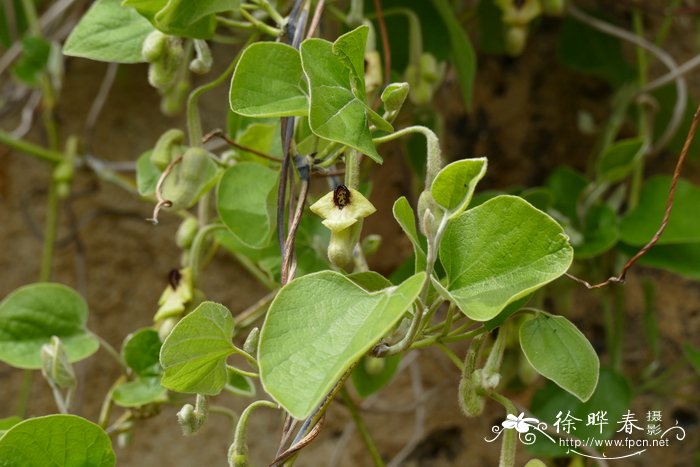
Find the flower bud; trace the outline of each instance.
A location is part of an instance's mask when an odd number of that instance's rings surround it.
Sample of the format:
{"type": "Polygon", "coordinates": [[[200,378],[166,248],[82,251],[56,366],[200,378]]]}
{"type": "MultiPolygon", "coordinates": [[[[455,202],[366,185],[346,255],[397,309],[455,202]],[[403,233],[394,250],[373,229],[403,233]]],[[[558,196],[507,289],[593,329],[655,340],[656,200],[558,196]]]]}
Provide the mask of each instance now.
{"type": "Polygon", "coordinates": [[[199,227],[199,223],[195,217],[189,216],[180,224],[176,233],[175,240],[178,247],[182,249],[186,249],[190,247],[198,231],[199,227]]]}
{"type": "Polygon", "coordinates": [[[260,331],[258,327],[254,327],[250,332],[247,337],[244,343],[243,348],[244,351],[249,354],[255,356],[257,349],[259,339],[260,331]]]}
{"type": "Polygon", "coordinates": [[[401,82],[399,83],[392,83],[387,86],[382,93],[381,97],[384,107],[385,112],[390,113],[398,113],[402,107],[409,92],[409,84],[405,82],[401,82]]]}
{"type": "Polygon", "coordinates": [[[150,157],[151,162],[162,171],[166,168],[173,159],[177,150],[184,141],[184,132],[179,129],[170,129],[161,135],[155,145],[150,157]]]}
{"type": "Polygon", "coordinates": [[[385,358],[379,358],[371,356],[366,356],[364,362],[364,367],[367,374],[372,375],[379,375],[385,367],[385,358]]]}
{"type": "Polygon", "coordinates": [[[166,51],[167,40],[167,36],[158,30],[155,30],[146,37],[142,46],[142,56],[146,62],[153,63],[161,59],[166,51]]]}
{"type": "Polygon", "coordinates": [[[207,43],[204,40],[194,39],[194,49],[197,57],[190,62],[189,67],[190,71],[197,74],[207,74],[211,69],[213,61],[211,53],[207,43]]]}
{"type": "Polygon", "coordinates": [[[75,374],[61,341],[57,336],[53,336],[48,344],[44,344],[41,349],[41,370],[43,375],[50,384],[57,387],[67,389],[75,387],[76,381],[75,374]]]}

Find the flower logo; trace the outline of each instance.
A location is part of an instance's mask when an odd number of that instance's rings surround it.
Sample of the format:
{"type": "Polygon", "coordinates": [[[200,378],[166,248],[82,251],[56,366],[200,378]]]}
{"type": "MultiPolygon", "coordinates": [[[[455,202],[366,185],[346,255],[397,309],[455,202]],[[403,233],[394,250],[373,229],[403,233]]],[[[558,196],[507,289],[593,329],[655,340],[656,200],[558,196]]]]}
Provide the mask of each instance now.
{"type": "Polygon", "coordinates": [[[506,429],[515,429],[520,433],[527,433],[531,426],[535,426],[540,421],[535,418],[529,418],[524,417],[524,412],[521,412],[517,417],[512,414],[508,414],[506,418],[507,419],[502,422],[502,426],[506,429]]]}

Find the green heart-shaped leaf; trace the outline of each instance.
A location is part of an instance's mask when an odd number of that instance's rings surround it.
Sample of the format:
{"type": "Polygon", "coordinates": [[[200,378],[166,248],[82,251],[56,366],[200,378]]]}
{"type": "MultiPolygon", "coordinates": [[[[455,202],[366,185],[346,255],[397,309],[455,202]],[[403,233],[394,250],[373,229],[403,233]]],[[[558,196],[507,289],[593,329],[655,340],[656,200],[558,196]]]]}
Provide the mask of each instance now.
{"type": "Polygon", "coordinates": [[[150,328],[143,328],[131,334],[126,338],[122,348],[122,355],[127,366],[133,370],[137,375],[148,376],[160,375],[161,371],[159,360],[160,349],[162,345],[157,330],[150,328]]]}
{"type": "Polygon", "coordinates": [[[492,319],[510,303],[528,294],[565,273],[573,260],[573,250],[560,225],[546,214],[538,210],[519,197],[502,195],[493,198],[479,206],[463,213],[449,223],[440,245],[440,258],[448,277],[446,287],[434,282],[439,291],[458,306],[471,320],[484,321],[492,319]]]}
{"type": "Polygon", "coordinates": [[[606,182],[614,183],[622,180],[626,177],[633,171],[646,148],[643,138],[635,138],[618,141],[607,148],[600,156],[596,164],[596,171],[599,179],[606,182]]]}
{"type": "Polygon", "coordinates": [[[526,357],[535,370],[584,402],[588,400],[595,390],[598,381],[599,369],[599,362],[597,354],[588,340],[572,323],[562,316],[555,316],[539,311],[534,318],[525,322],[520,329],[520,341],[522,349],[526,357]]]}
{"type": "Polygon", "coordinates": [[[37,369],[41,368],[41,349],[44,344],[48,344],[53,336],[59,337],[71,362],[79,361],[93,354],[99,347],[98,340],[85,328],[88,312],[88,308],[83,298],[74,290],[64,285],[49,283],[38,283],[19,288],[6,297],[0,304],[0,360],[18,368],[37,369]]]}
{"type": "Polygon", "coordinates": [[[137,407],[158,401],[164,400],[167,391],[160,383],[160,377],[139,377],[133,381],[122,383],[116,386],[112,393],[112,398],[116,404],[122,407],[137,407]]]}
{"type": "Polygon", "coordinates": [[[227,382],[226,358],[234,352],[232,341],[234,326],[234,321],[228,309],[222,305],[211,302],[203,302],[192,312],[181,320],[174,328],[163,344],[160,354],[160,362],[164,372],[161,383],[164,387],[178,392],[217,395],[227,382]]]}
{"type": "Polygon", "coordinates": [[[295,279],[281,290],[271,305],[260,335],[258,355],[262,383],[268,393],[296,418],[302,419],[310,415],[346,371],[400,320],[418,296],[425,280],[425,273],[414,275],[398,286],[389,287],[376,292],[368,292],[341,274],[330,271],[323,271],[295,279]]]}
{"type": "Polygon", "coordinates": [[[235,165],[226,170],[218,186],[216,204],[220,217],[233,235],[245,245],[254,248],[261,248],[267,244],[273,231],[276,217],[275,200],[279,172],[256,163],[248,162],[243,162],[235,165]]]}
{"type": "Polygon", "coordinates": [[[339,38],[334,49],[334,44],[321,39],[308,39],[303,42],[300,49],[303,69],[309,82],[310,95],[309,123],[313,132],[320,137],[349,146],[367,155],[380,164],[383,160],[376,151],[369,128],[370,119],[378,128],[388,131],[392,130],[391,125],[373,112],[365,102],[364,89],[364,73],[358,77],[357,65],[361,60],[364,64],[364,42],[367,34],[366,27],[361,27],[339,38]],[[359,47],[361,41],[363,47],[359,47]]]}
{"type": "Polygon", "coordinates": [[[119,0],[97,0],[80,20],[67,39],[63,49],[64,55],[79,57],[108,62],[127,63],[134,63],[143,62],[142,51],[143,42],[149,34],[156,29],[143,17],[131,8],[121,6],[119,0]]]}
{"type": "Polygon", "coordinates": [[[74,415],[51,415],[42,417],[28,419],[15,425],[0,438],[0,465],[23,467],[69,466],[112,467],[116,465],[116,459],[109,436],[101,427],[85,419],[74,415]]]}
{"type": "Polygon", "coordinates": [[[431,191],[434,200],[441,206],[446,209],[452,218],[464,211],[470,202],[477,183],[482,179],[486,172],[487,166],[487,162],[486,158],[477,158],[456,161],[442,168],[435,178],[432,184],[431,191]]]}
{"type": "Polygon", "coordinates": [[[304,116],[308,114],[309,106],[299,51],[288,45],[274,42],[260,42],[251,45],[243,52],[232,77],[230,92],[230,105],[232,110],[239,114],[251,117],[267,117],[304,116]]]}

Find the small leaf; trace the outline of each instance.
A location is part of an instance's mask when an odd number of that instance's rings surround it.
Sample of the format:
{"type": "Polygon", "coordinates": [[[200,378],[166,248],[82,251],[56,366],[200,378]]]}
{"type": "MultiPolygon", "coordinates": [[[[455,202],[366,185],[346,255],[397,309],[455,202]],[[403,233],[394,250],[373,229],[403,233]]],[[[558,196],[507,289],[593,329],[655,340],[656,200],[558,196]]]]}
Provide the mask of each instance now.
{"type": "Polygon", "coordinates": [[[133,7],[162,32],[172,35],[204,39],[210,38],[214,32],[216,25],[215,13],[234,10],[240,6],[240,0],[200,0],[196,1],[184,0],[124,0],[123,5],[133,7]]]}
{"type": "Polygon", "coordinates": [[[97,0],[90,8],[70,34],[62,50],[65,55],[79,57],[108,62],[127,63],[136,63],[144,61],[141,52],[142,46],[145,39],[155,29],[150,23],[133,9],[121,6],[119,0],[97,0]]]}
{"type": "Polygon", "coordinates": [[[30,86],[38,86],[40,83],[40,79],[48,63],[51,51],[51,43],[40,37],[27,36],[22,39],[22,53],[20,57],[12,68],[12,72],[15,77],[24,83],[30,86]]]}
{"type": "Polygon", "coordinates": [[[154,195],[158,180],[162,173],[158,168],[151,160],[152,151],[150,150],[143,153],[136,161],[136,177],[138,193],[142,196],[147,196],[154,195]]]}
{"type": "Polygon", "coordinates": [[[581,243],[574,243],[575,255],[577,259],[591,258],[599,255],[613,248],[619,239],[618,223],[618,219],[611,207],[606,204],[599,204],[589,208],[585,218],[585,224],[583,227],[583,237],[581,243]]]}
{"type": "Polygon", "coordinates": [[[406,198],[402,195],[394,204],[392,209],[394,217],[397,221],[406,235],[407,235],[413,246],[415,257],[415,271],[425,270],[426,264],[426,256],[422,246],[416,226],[416,221],[414,212],[406,198]]]}
{"type": "Polygon", "coordinates": [[[487,162],[486,158],[477,158],[456,161],[442,168],[435,178],[432,184],[431,191],[434,200],[441,206],[446,209],[452,218],[464,211],[469,204],[475,189],[476,185],[486,173],[487,166],[487,162]]]}
{"type": "Polygon", "coordinates": [[[574,225],[578,225],[578,220],[577,206],[579,198],[589,182],[582,174],[569,167],[563,166],[555,169],[547,178],[546,185],[552,192],[554,199],[554,208],[566,216],[574,225]]]}
{"type": "Polygon", "coordinates": [[[112,393],[112,398],[115,403],[122,407],[138,407],[155,402],[164,400],[167,391],[160,383],[160,377],[139,377],[133,381],[122,383],[116,386],[112,393]]]}
{"type": "Polygon", "coordinates": [[[35,369],[41,368],[41,349],[44,344],[50,343],[52,336],[59,337],[71,363],[84,359],[93,354],[99,347],[98,340],[85,328],[88,312],[87,305],[81,296],[72,289],[64,285],[49,283],[38,283],[19,288],[6,297],[0,304],[0,360],[18,368],[35,369]]]}
{"type": "Polygon", "coordinates": [[[217,395],[227,382],[226,358],[235,351],[232,342],[234,322],[229,310],[222,305],[211,302],[203,302],[195,310],[180,321],[166,339],[161,349],[160,360],[164,373],[161,383],[164,387],[178,392],[217,395]]]}
{"type": "Polygon", "coordinates": [[[596,353],[589,341],[572,323],[562,316],[554,316],[540,311],[534,318],[525,322],[520,329],[520,341],[523,352],[530,363],[538,372],[575,396],[584,402],[588,400],[596,389],[599,371],[599,361],[596,353]]]}
{"type": "MultiPolygon", "coordinates": [[[[626,215],[622,220],[620,226],[621,239],[626,243],[638,246],[645,245],[653,236],[658,229],[664,216],[671,181],[671,177],[665,176],[656,176],[648,179],[643,185],[637,207],[626,215]]],[[[669,221],[663,234],[658,241],[657,245],[700,242],[700,218],[697,214],[700,201],[700,187],[683,179],[679,179],[676,188],[674,203],[669,221]]]]}
{"type": "Polygon", "coordinates": [[[122,348],[122,354],[125,362],[137,375],[144,376],[152,376],[159,375],[162,371],[160,366],[159,359],[160,350],[162,345],[157,330],[150,328],[143,328],[131,334],[126,338],[122,348]]]}
{"type": "Polygon", "coordinates": [[[612,183],[618,182],[624,179],[632,172],[643,155],[646,149],[643,138],[639,137],[615,142],[602,153],[596,163],[596,169],[597,175],[600,180],[612,183]]]}
{"type": "Polygon", "coordinates": [[[341,274],[330,271],[323,271],[295,279],[283,288],[271,304],[261,332],[258,352],[261,380],[267,392],[298,420],[309,416],[346,371],[401,319],[417,297],[425,280],[424,272],[413,276],[400,285],[369,293],[341,274]]]}
{"type": "Polygon", "coordinates": [[[399,354],[380,359],[373,357],[364,356],[357,367],[353,371],[351,376],[353,384],[359,396],[365,398],[377,392],[390,383],[397,371],[402,356],[399,354]],[[381,364],[380,368],[376,371],[370,366],[377,362],[381,364]]]}
{"type": "Polygon", "coordinates": [[[276,218],[275,201],[279,172],[253,162],[241,162],[227,169],[220,181],[217,191],[217,209],[222,220],[233,235],[245,245],[254,248],[261,248],[267,244],[273,232],[276,218]]]}
{"type": "Polygon", "coordinates": [[[565,273],[573,260],[573,250],[561,227],[551,218],[518,197],[504,195],[493,198],[479,206],[462,213],[449,224],[440,245],[440,258],[447,275],[446,288],[434,282],[439,291],[454,303],[470,318],[479,321],[486,321],[495,317],[510,303],[533,292],[565,273]]]}
{"type": "Polygon", "coordinates": [[[253,397],[256,393],[255,385],[250,377],[242,374],[234,367],[228,366],[227,369],[227,381],[224,389],[236,395],[247,397],[253,397]]]}
{"type": "Polygon", "coordinates": [[[72,415],[51,415],[29,419],[15,425],[0,438],[0,463],[4,466],[22,467],[71,466],[111,467],[116,465],[116,459],[109,436],[97,425],[83,418],[72,415]]]}
{"type": "Polygon", "coordinates": [[[247,47],[242,54],[232,77],[230,92],[230,105],[232,110],[239,114],[252,117],[306,116],[309,110],[306,87],[299,52],[289,45],[273,42],[258,42],[247,47]]]}
{"type": "MultiPolygon", "coordinates": [[[[369,128],[370,116],[376,120],[376,116],[370,115],[373,113],[364,100],[364,84],[351,84],[351,70],[346,66],[341,58],[333,52],[333,44],[325,40],[312,38],[304,41],[301,46],[302,66],[309,82],[310,92],[309,124],[313,132],[320,137],[349,146],[367,155],[380,164],[383,160],[376,151],[369,128]]],[[[391,125],[386,122],[380,127],[391,130],[391,125]]],[[[356,58],[345,57],[345,61],[355,63],[356,58]]],[[[362,34],[357,29],[347,34],[362,34]]],[[[344,53],[351,53],[350,48],[345,46],[344,53]]]]}

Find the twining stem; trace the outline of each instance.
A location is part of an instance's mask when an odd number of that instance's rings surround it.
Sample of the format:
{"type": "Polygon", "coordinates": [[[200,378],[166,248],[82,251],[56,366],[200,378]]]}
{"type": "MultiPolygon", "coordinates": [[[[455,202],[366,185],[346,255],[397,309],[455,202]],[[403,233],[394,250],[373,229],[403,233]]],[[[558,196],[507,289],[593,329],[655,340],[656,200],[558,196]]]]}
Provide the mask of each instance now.
{"type": "MultiPolygon", "coordinates": [[[[515,466],[516,442],[516,435],[517,431],[514,429],[506,429],[503,435],[499,464],[499,467],[511,467],[515,466]]],[[[506,413],[515,415],[517,412],[515,405],[507,398],[495,392],[491,391],[487,393],[490,398],[498,402],[506,409],[506,413]]]]}
{"type": "Polygon", "coordinates": [[[344,402],[345,406],[348,410],[358,431],[367,451],[376,467],[383,467],[385,464],[376,446],[357,406],[347,390],[344,385],[339,392],[344,402]]]}
{"type": "Polygon", "coordinates": [[[191,270],[193,287],[197,287],[198,282],[201,271],[201,260],[206,238],[209,234],[218,230],[224,230],[225,226],[222,224],[211,224],[200,228],[194,238],[190,250],[190,266],[191,270]]]}
{"type": "Polygon", "coordinates": [[[429,190],[435,177],[442,167],[442,158],[438,139],[435,133],[427,127],[416,125],[407,127],[385,136],[374,138],[372,142],[376,145],[392,141],[409,134],[415,133],[419,133],[425,136],[427,144],[427,161],[425,185],[425,189],[429,190]]]}
{"type": "Polygon", "coordinates": [[[250,404],[241,414],[236,426],[234,440],[228,451],[229,465],[233,467],[248,465],[246,438],[246,432],[249,418],[254,409],[261,407],[278,408],[277,404],[264,400],[259,400],[250,404]]]}
{"type": "Polygon", "coordinates": [[[39,279],[40,282],[47,282],[51,280],[56,238],[57,237],[59,200],[56,183],[52,178],[49,184],[46,217],[43,238],[43,245],[39,279]]]}
{"type": "MultiPolygon", "coordinates": [[[[239,52],[222,74],[212,81],[196,88],[189,95],[186,106],[188,137],[190,146],[199,147],[202,145],[202,130],[201,121],[198,104],[201,95],[221,85],[234,70],[241,53],[239,52]]],[[[240,50],[243,50],[251,43],[259,37],[254,33],[240,50]]]]}
{"type": "MultiPolygon", "coordinates": [[[[644,174],[645,160],[652,142],[651,119],[647,105],[643,101],[638,103],[639,114],[638,129],[638,134],[642,137],[644,144],[645,152],[636,164],[633,171],[628,200],[629,206],[629,210],[633,210],[638,204],[644,174]]],[[[638,84],[639,88],[644,88],[647,82],[648,64],[646,51],[638,45],[636,49],[637,54],[638,84]]],[[[643,37],[644,31],[641,12],[636,7],[633,12],[633,26],[636,35],[643,37]]]]}
{"type": "Polygon", "coordinates": [[[360,158],[360,154],[355,150],[350,150],[346,152],[345,159],[345,186],[349,188],[357,189],[359,188],[360,158]]]}
{"type": "Polygon", "coordinates": [[[24,418],[27,411],[29,398],[33,381],[34,371],[25,369],[22,373],[22,380],[19,393],[16,404],[15,415],[24,418]]]}
{"type": "Polygon", "coordinates": [[[460,358],[448,347],[440,341],[436,341],[435,344],[454,364],[462,373],[464,370],[464,364],[460,358]]]}
{"type": "Polygon", "coordinates": [[[37,158],[54,164],[58,163],[63,159],[63,155],[59,152],[47,149],[21,139],[16,139],[10,134],[1,129],[0,130],[0,142],[14,150],[24,153],[37,158]]]}

